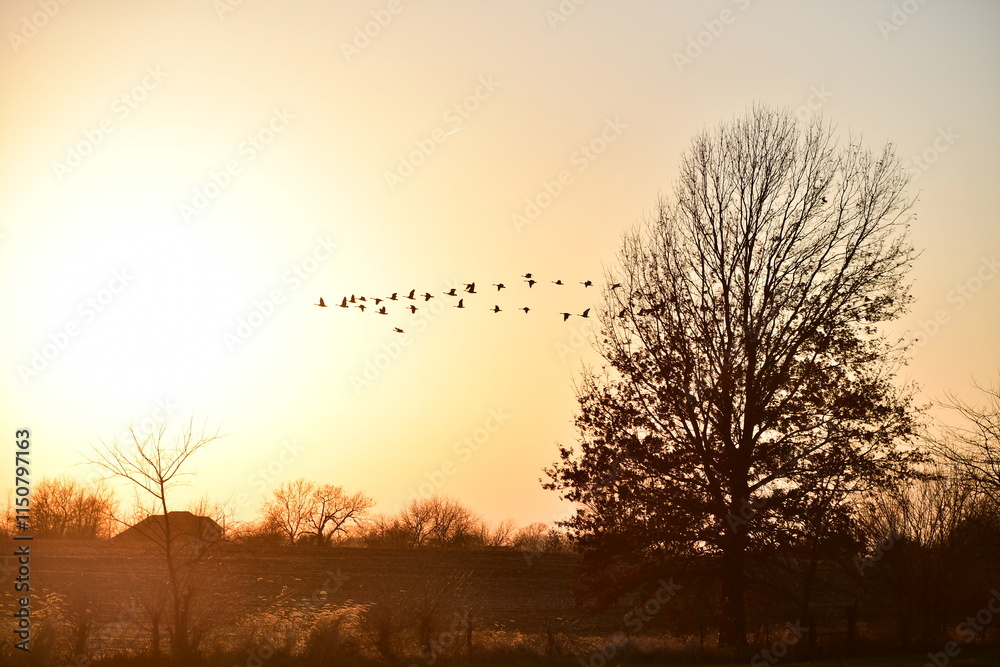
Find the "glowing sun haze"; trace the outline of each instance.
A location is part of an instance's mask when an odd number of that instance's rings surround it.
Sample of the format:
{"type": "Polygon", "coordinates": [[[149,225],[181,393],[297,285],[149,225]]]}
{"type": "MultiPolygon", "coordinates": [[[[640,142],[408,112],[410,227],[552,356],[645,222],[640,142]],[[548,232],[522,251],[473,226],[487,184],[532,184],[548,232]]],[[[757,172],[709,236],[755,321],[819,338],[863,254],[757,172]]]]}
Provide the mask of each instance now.
{"type": "Polygon", "coordinates": [[[1000,367],[997,204],[1000,101],[1000,6],[987,1],[916,4],[909,14],[888,2],[588,2],[562,14],[557,0],[364,2],[186,0],[167,3],[73,2],[47,16],[35,0],[5,0],[0,7],[3,101],[0,107],[0,282],[3,432],[33,431],[34,477],[90,473],[80,464],[91,443],[155,416],[204,418],[230,435],[195,458],[198,474],[183,498],[247,499],[238,510],[247,519],[273,485],[302,476],[365,491],[387,512],[423,486],[459,499],[490,520],[551,521],[566,509],[538,484],[542,471],[575,436],[573,381],[583,363],[595,363],[584,319],[559,317],[595,306],[621,235],[672,189],[678,158],[694,134],[760,102],[835,121],[843,139],[860,136],[873,148],[892,141],[914,177],[913,243],[924,251],[912,273],[916,304],[894,332],[924,335],[905,377],[920,383],[927,397],[969,393],[970,380],[991,381],[1000,367]],[[437,295],[414,315],[336,308],[344,296],[385,297],[412,289],[437,295]],[[475,280],[478,290],[459,311],[442,293],[475,280]],[[520,277],[527,271],[542,281],[530,290],[520,277]]]}

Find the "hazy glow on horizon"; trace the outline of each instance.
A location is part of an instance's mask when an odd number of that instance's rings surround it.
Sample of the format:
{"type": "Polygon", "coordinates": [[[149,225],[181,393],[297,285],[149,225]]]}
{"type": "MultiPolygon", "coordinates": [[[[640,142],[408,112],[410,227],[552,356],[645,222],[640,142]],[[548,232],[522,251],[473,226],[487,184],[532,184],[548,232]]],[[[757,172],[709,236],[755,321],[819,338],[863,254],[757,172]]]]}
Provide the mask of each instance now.
{"type": "MultiPolygon", "coordinates": [[[[186,0],[163,5],[92,0],[64,5],[38,29],[26,28],[41,10],[34,0],[10,0],[0,5],[0,69],[6,90],[0,110],[0,264],[3,365],[0,428],[33,430],[35,477],[75,473],[90,443],[163,411],[208,420],[230,434],[196,459],[198,475],[185,497],[250,497],[244,519],[258,507],[260,490],[300,476],[368,492],[388,512],[428,480],[491,520],[550,521],[565,510],[537,481],[562,444],[574,442],[574,380],[582,363],[596,363],[578,317],[564,324],[556,313],[596,306],[605,268],[613,265],[619,237],[671,190],[679,156],[696,132],[742,112],[755,101],[823,115],[873,148],[890,140],[915,174],[913,242],[923,253],[912,273],[917,301],[898,333],[935,330],[903,373],[936,399],[949,390],[968,397],[971,380],[993,381],[1000,366],[1000,281],[989,275],[1000,250],[995,199],[999,149],[1000,6],[987,2],[926,3],[889,32],[895,1],[847,2],[824,6],[789,2],[587,2],[560,23],[551,19],[560,2],[503,2],[247,2],[219,14],[226,0],[186,0]],[[383,296],[412,289],[439,294],[418,320],[312,306],[321,295],[331,307],[345,295],[383,296]],[[563,172],[570,174],[557,196],[526,226],[512,221],[563,172]],[[474,280],[480,292],[460,313],[440,293],[474,280]],[[367,45],[344,49],[374,16],[384,21],[367,45]],[[59,350],[30,378],[21,371],[48,344],[59,350]],[[430,144],[410,176],[386,177],[430,144]],[[677,65],[690,40],[702,39],[701,55],[677,65]],[[607,146],[598,156],[580,149],[603,134],[607,146]],[[530,292],[518,276],[534,272],[544,281],[530,292]],[[281,457],[293,440],[302,453],[281,457]]],[[[13,485],[5,473],[0,494],[13,485]]]]}

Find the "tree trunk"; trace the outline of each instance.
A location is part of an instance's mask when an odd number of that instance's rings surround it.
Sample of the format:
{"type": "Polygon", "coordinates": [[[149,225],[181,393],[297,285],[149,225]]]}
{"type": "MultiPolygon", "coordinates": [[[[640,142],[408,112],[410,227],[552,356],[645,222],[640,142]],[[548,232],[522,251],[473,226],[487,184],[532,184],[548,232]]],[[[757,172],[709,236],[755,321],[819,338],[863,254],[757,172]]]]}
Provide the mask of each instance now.
{"type": "Polygon", "coordinates": [[[746,633],[745,584],[745,565],[746,538],[741,526],[733,529],[727,537],[723,555],[724,579],[724,616],[721,637],[723,645],[733,650],[736,658],[742,660],[749,657],[746,633]]]}

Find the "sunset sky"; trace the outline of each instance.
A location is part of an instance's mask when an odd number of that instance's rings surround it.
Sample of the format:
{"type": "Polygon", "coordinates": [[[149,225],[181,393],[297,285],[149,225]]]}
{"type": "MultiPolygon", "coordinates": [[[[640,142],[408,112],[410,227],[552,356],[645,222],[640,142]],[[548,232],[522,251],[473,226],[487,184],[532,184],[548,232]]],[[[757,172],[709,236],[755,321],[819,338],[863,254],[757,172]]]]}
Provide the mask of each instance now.
{"type": "MultiPolygon", "coordinates": [[[[252,517],[264,493],[282,481],[304,477],[367,492],[388,512],[423,488],[460,499],[489,520],[553,521],[567,509],[537,481],[562,445],[574,441],[574,382],[583,364],[598,362],[587,340],[589,319],[560,317],[598,305],[604,270],[614,264],[619,238],[673,188],[679,158],[694,134],[761,103],[788,108],[805,120],[818,113],[874,148],[891,141],[911,172],[916,203],[912,239],[922,254],[913,272],[914,309],[892,332],[924,336],[902,378],[918,382],[927,400],[951,392],[974,399],[971,382],[995,382],[1000,364],[1000,232],[997,200],[1000,180],[1000,5],[993,2],[852,1],[821,3],[782,1],[527,0],[479,1],[174,0],[163,2],[4,0],[0,5],[4,42],[0,50],[0,313],[0,425],[12,451],[15,428],[33,431],[33,477],[93,474],[82,462],[92,443],[159,417],[205,419],[229,435],[194,459],[197,476],[180,501],[203,495],[236,503],[240,518],[252,517]],[[412,317],[395,304],[389,316],[332,307],[348,294],[383,297],[412,290],[438,295],[412,317]],[[475,281],[478,289],[458,311],[442,292],[475,281]],[[527,271],[542,281],[530,290],[519,276],[527,271]]],[[[13,468],[0,475],[0,493],[13,487],[13,468]]]]}

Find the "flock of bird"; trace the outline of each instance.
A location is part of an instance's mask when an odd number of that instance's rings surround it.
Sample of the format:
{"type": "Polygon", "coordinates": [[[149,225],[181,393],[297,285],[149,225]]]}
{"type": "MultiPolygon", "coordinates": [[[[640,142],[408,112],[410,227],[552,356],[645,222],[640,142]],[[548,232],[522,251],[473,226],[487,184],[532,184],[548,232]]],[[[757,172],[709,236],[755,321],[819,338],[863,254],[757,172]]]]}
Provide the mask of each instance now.
{"type": "MultiPolygon", "coordinates": [[[[411,289],[407,294],[395,292],[386,297],[344,296],[338,305],[333,303],[333,307],[348,308],[357,308],[364,312],[369,309],[379,315],[389,315],[386,304],[405,304],[404,309],[414,314],[420,309],[416,304],[425,304],[436,296],[430,293],[416,294],[416,289],[411,289]]],[[[440,295],[459,299],[453,307],[459,309],[472,308],[465,304],[466,294],[471,295],[481,294],[476,289],[476,282],[465,284],[464,291],[453,287],[440,295]]],[[[559,313],[564,322],[573,317],[589,318],[591,309],[589,308],[578,314],[566,312],[559,313]]],[[[540,282],[534,278],[532,273],[527,273],[521,276],[530,289],[540,282]]],[[[501,282],[492,284],[498,293],[503,290],[508,286],[501,282]]],[[[487,310],[495,313],[503,312],[499,305],[495,304],[487,310]]],[[[586,288],[594,286],[593,280],[586,280],[579,283],[586,288]]],[[[548,281],[559,287],[567,285],[560,279],[548,281]]],[[[320,307],[329,307],[321,296],[319,302],[313,305],[320,307]]],[[[528,314],[532,310],[528,305],[516,309],[528,314]]],[[[613,291],[621,287],[621,283],[614,283],[609,286],[613,291]]],[[[402,328],[394,327],[393,331],[397,333],[406,333],[402,328]]]]}

